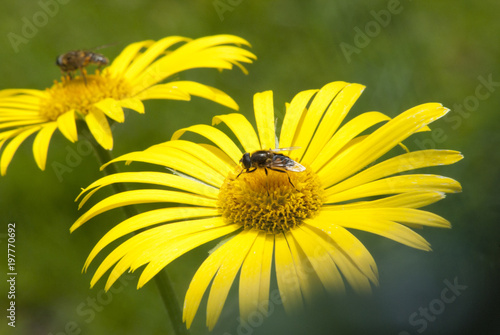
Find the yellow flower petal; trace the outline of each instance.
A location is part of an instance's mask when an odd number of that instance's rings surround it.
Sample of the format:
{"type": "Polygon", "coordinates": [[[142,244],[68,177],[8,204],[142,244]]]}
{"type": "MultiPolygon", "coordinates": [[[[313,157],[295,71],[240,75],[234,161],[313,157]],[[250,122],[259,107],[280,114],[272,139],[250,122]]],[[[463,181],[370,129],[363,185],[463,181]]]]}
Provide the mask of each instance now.
{"type": "Polygon", "coordinates": [[[325,248],[317,242],[318,238],[312,231],[301,227],[291,230],[291,233],[306,255],[312,267],[307,270],[314,271],[318,276],[326,290],[331,293],[345,292],[345,287],[341,276],[335,264],[325,248]]]}
{"type": "Polygon", "coordinates": [[[180,100],[183,101],[190,101],[191,97],[188,93],[178,89],[176,86],[171,83],[166,83],[164,84],[158,84],[145,89],[134,95],[137,98],[141,100],[158,99],[180,100]]]}
{"type": "Polygon", "coordinates": [[[2,129],[18,127],[37,124],[42,123],[48,121],[44,118],[31,118],[27,120],[18,120],[10,122],[5,122],[1,124],[0,125],[0,130],[2,129]]]}
{"type": "Polygon", "coordinates": [[[211,332],[219,317],[228,294],[234,280],[248,252],[258,235],[258,232],[253,230],[245,230],[240,233],[240,242],[237,248],[233,249],[224,259],[213,281],[207,303],[207,326],[211,332]]]}
{"type": "Polygon", "coordinates": [[[337,130],[351,108],[366,87],[359,84],[350,84],[343,82],[333,82],[334,88],[333,95],[338,90],[339,90],[322,119],[310,143],[307,154],[311,156],[307,159],[312,161],[314,157],[318,156],[321,150],[337,130]]]}
{"type": "Polygon", "coordinates": [[[247,240],[247,236],[240,233],[235,236],[213,252],[209,256],[199,267],[192,279],[188,289],[184,300],[183,319],[186,323],[187,328],[189,329],[205,292],[213,278],[226,258],[230,256],[235,250],[239,249],[240,243],[247,240]]]}
{"type": "Polygon", "coordinates": [[[371,288],[369,283],[364,279],[360,279],[359,276],[364,276],[375,285],[378,285],[378,271],[375,261],[372,256],[366,248],[357,238],[344,228],[336,224],[327,218],[324,217],[308,220],[306,225],[300,228],[309,233],[314,235],[318,238],[315,243],[318,243],[326,249],[350,285],[359,292],[369,292],[371,288]]]}
{"type": "MultiPolygon", "coordinates": [[[[294,262],[300,287],[304,300],[307,305],[313,304],[315,299],[323,292],[322,288],[322,284],[315,270],[314,266],[312,266],[306,254],[301,247],[300,243],[293,235],[292,229],[284,234],[294,262]]],[[[304,239],[302,242],[307,245],[308,241],[304,239]]],[[[307,236],[305,234],[301,237],[307,236]]]]}
{"type": "Polygon", "coordinates": [[[407,171],[425,167],[447,165],[460,161],[464,157],[459,151],[445,150],[422,150],[404,154],[388,159],[369,168],[329,188],[327,193],[337,193],[387,176],[407,171]]]}
{"type": "Polygon", "coordinates": [[[255,241],[248,253],[241,268],[239,287],[239,307],[242,320],[247,322],[251,313],[258,310],[267,312],[269,289],[271,258],[267,258],[268,254],[264,254],[266,249],[266,238],[267,234],[264,232],[259,232],[255,241]],[[261,290],[261,285],[264,285],[265,291],[261,290]],[[263,295],[261,298],[261,292],[263,295]]]}
{"type": "Polygon", "coordinates": [[[38,131],[43,127],[37,126],[35,127],[30,127],[26,129],[21,129],[15,136],[8,144],[5,148],[1,156],[0,162],[0,166],[1,176],[5,175],[7,169],[15,153],[24,140],[32,134],[38,131]]]}
{"type": "Polygon", "coordinates": [[[203,162],[209,167],[213,169],[215,174],[217,172],[224,176],[226,176],[229,172],[233,170],[234,163],[230,163],[226,160],[222,159],[217,155],[203,146],[189,141],[181,140],[173,140],[148,148],[147,151],[151,151],[155,152],[164,153],[166,148],[167,152],[170,148],[174,148],[183,152],[184,152],[187,157],[192,158],[188,156],[190,156],[203,162]],[[209,164],[206,162],[210,162],[209,164]]]}
{"type": "Polygon", "coordinates": [[[312,97],[318,90],[309,90],[298,93],[293,99],[291,103],[286,107],[286,113],[282,124],[280,136],[279,141],[279,148],[287,148],[292,146],[294,142],[294,139],[299,132],[300,125],[305,118],[307,105],[312,97]]]}
{"type": "Polygon", "coordinates": [[[185,44],[157,60],[146,68],[136,77],[132,81],[135,86],[145,88],[153,85],[158,82],[179,72],[194,68],[204,68],[231,69],[234,64],[239,65],[239,61],[249,63],[256,57],[250,52],[238,47],[222,45],[220,44],[231,44],[236,40],[241,41],[243,39],[228,35],[217,35],[196,39],[185,44]]]}
{"type": "Polygon", "coordinates": [[[142,48],[148,47],[154,43],[151,39],[146,41],[137,42],[129,45],[118,55],[109,67],[105,69],[114,75],[121,75],[125,72],[127,68],[137,55],[142,48]]]}
{"type": "Polygon", "coordinates": [[[185,204],[195,205],[199,206],[216,207],[217,202],[216,200],[193,194],[183,192],[151,189],[146,189],[142,190],[136,190],[123,192],[112,195],[96,204],[78,219],[70,229],[74,230],[87,221],[99,214],[112,209],[128,205],[132,205],[144,203],[158,203],[163,202],[185,204]]]}
{"type": "Polygon", "coordinates": [[[239,109],[238,104],[228,95],[222,91],[210,86],[195,82],[191,81],[176,81],[168,84],[173,88],[180,90],[190,95],[191,95],[207,99],[232,109],[237,110],[239,109]]]}
{"type": "Polygon", "coordinates": [[[210,168],[208,173],[206,162],[205,163],[191,156],[187,156],[181,151],[172,148],[169,152],[163,152],[163,153],[143,151],[144,152],[134,152],[124,155],[112,160],[101,167],[101,169],[105,168],[108,165],[120,161],[134,161],[150,163],[168,167],[186,174],[206,183],[218,187],[223,183],[224,177],[219,173],[212,173],[210,168]]]}
{"type": "MultiPolygon", "coordinates": [[[[335,98],[341,88],[343,87],[344,83],[333,82],[328,84],[321,88],[312,101],[307,111],[307,117],[303,118],[301,123],[297,129],[293,143],[293,146],[298,146],[301,148],[296,151],[296,153],[300,159],[308,147],[308,146],[313,137],[313,135],[320,123],[320,121],[331,103],[335,98]]],[[[308,92],[309,91],[305,91],[301,93],[308,92]]],[[[301,158],[301,162],[304,162],[301,158]]]]}
{"type": "Polygon", "coordinates": [[[236,165],[244,154],[240,150],[235,144],[226,134],[219,130],[213,127],[205,125],[200,124],[181,129],[175,132],[172,136],[171,140],[176,140],[180,138],[186,131],[194,132],[205,137],[214,143],[228,155],[236,165]]]}
{"type": "Polygon", "coordinates": [[[277,281],[284,308],[288,315],[293,315],[299,310],[303,310],[303,303],[301,289],[297,272],[292,255],[285,236],[281,233],[275,235],[275,261],[277,281]]]}
{"type": "Polygon", "coordinates": [[[137,77],[143,73],[149,65],[155,61],[159,56],[163,55],[168,48],[176,44],[182,42],[186,42],[190,40],[187,38],[176,36],[170,36],[159,40],[148,46],[148,47],[143,53],[136,57],[131,64],[127,69],[124,74],[125,78],[130,79],[137,77]]]}
{"type": "Polygon", "coordinates": [[[106,267],[109,267],[120,259],[111,272],[106,283],[105,290],[109,289],[114,282],[128,269],[134,271],[145,264],[148,264],[140,276],[137,287],[140,288],[171,262],[185,253],[195,248],[200,245],[230,233],[239,228],[235,225],[224,225],[220,218],[203,219],[207,226],[211,225],[207,222],[212,222],[213,229],[208,228],[194,234],[183,234],[171,239],[168,233],[168,225],[166,225],[151,229],[133,237],[121,245],[110,254],[103,262],[96,272],[92,280],[92,284],[98,279],[97,275],[101,275],[106,271],[106,267]]]}
{"type": "Polygon", "coordinates": [[[417,106],[399,115],[375,131],[347,154],[341,157],[337,155],[323,170],[318,173],[326,187],[336,183],[353,174],[372,162],[387,152],[399,143],[424,126],[438,119],[446,114],[449,110],[436,103],[429,103],[417,106]],[[334,174],[330,171],[337,171],[334,174]]]}
{"type": "MultiPolygon", "coordinates": [[[[164,246],[159,254],[155,254],[153,259],[146,267],[140,277],[138,284],[138,288],[142,287],[147,282],[162,269],[172,261],[187,252],[201,245],[231,233],[241,228],[238,224],[227,225],[223,223],[222,218],[213,218],[212,221],[218,220],[223,225],[220,227],[193,234],[186,235],[181,238],[177,238],[169,243],[168,247],[164,246]]],[[[132,266],[134,270],[143,265],[139,263],[132,266]]]]}
{"type": "MultiPolygon", "coordinates": [[[[114,227],[99,240],[92,250],[87,259],[84,266],[84,272],[88,267],[97,254],[105,247],[115,240],[132,232],[161,223],[165,223],[170,221],[181,220],[200,217],[218,216],[218,210],[213,208],[189,207],[177,207],[173,208],[163,208],[138,214],[122,222],[114,227]]],[[[185,221],[173,224],[169,224],[170,234],[180,231],[187,231],[193,233],[196,229],[196,225],[194,221],[185,221]]],[[[205,222],[198,223],[205,228],[205,222]]]]}
{"type": "Polygon", "coordinates": [[[223,122],[228,126],[238,139],[242,146],[245,152],[253,152],[261,149],[259,140],[255,131],[253,127],[247,119],[241,114],[235,113],[230,114],[222,115],[215,116],[212,120],[212,125],[216,125],[223,122]]]}
{"type": "Polygon", "coordinates": [[[125,116],[122,108],[120,102],[112,98],[106,98],[94,104],[94,106],[100,110],[109,117],[114,120],[121,123],[125,121],[125,116]]]}
{"type": "MultiPolygon", "coordinates": [[[[227,231],[227,225],[218,217],[206,219],[194,220],[179,222],[158,226],[142,232],[130,238],[121,244],[108,255],[98,268],[91,281],[91,287],[114,265],[115,265],[108,278],[105,288],[107,290],[121,274],[128,269],[133,271],[138,267],[152,261],[164,248],[164,244],[174,241],[185,242],[185,237],[193,237],[197,238],[205,236],[214,232],[227,231]],[[194,230],[178,229],[179,225],[182,226],[189,223],[193,224],[194,230]],[[222,227],[222,230],[217,229],[222,227]]],[[[169,259],[171,261],[182,254],[178,254],[176,257],[169,259]]],[[[173,255],[173,252],[169,252],[169,257],[173,255]]]]}
{"type": "MultiPolygon", "coordinates": [[[[273,149],[276,147],[276,137],[274,119],[273,91],[265,91],[267,92],[258,93],[254,95],[254,105],[255,117],[262,150],[273,149]]],[[[241,158],[241,154],[239,159],[241,158]]]]}
{"type": "Polygon", "coordinates": [[[366,208],[379,207],[386,207],[384,208],[392,207],[419,208],[433,203],[445,198],[445,193],[436,191],[414,191],[386,197],[380,199],[369,201],[363,201],[345,204],[333,205],[327,205],[323,208],[340,209],[366,208]]]}
{"type": "Polygon", "coordinates": [[[57,118],[57,124],[59,129],[64,136],[69,140],[74,143],[78,140],[78,136],[76,124],[75,119],[75,110],[71,110],[61,115],[57,118]]]}
{"type": "Polygon", "coordinates": [[[48,150],[49,143],[52,136],[54,132],[57,128],[57,122],[51,122],[44,125],[35,138],[33,145],[33,151],[35,160],[38,166],[41,170],[45,170],[46,161],[48,150]]]}
{"type": "Polygon", "coordinates": [[[113,139],[110,127],[106,117],[103,112],[96,108],[94,108],[86,115],[85,120],[91,133],[96,140],[104,149],[111,150],[113,146],[113,139]]]}
{"type": "Polygon", "coordinates": [[[144,105],[141,100],[136,97],[132,98],[129,98],[120,100],[119,103],[122,108],[126,108],[132,110],[133,110],[141,114],[145,113],[144,105]]]}
{"type": "Polygon", "coordinates": [[[459,183],[451,178],[435,175],[414,174],[412,175],[404,175],[386,178],[357,186],[337,193],[328,189],[325,192],[325,203],[336,203],[371,196],[401,193],[419,191],[434,191],[450,193],[461,192],[461,187],[459,183]]]}
{"type": "Polygon", "coordinates": [[[319,171],[324,164],[325,164],[337,153],[354,138],[367,129],[378,123],[389,120],[391,119],[387,116],[378,112],[367,112],[356,117],[347,123],[334,134],[332,138],[328,141],[320,151],[313,149],[308,150],[301,162],[310,165],[315,171],[319,171]],[[317,153],[317,157],[313,155],[317,153]]]}
{"type": "MultiPolygon", "coordinates": [[[[128,182],[135,183],[145,183],[169,187],[176,188],[181,190],[190,192],[210,198],[217,199],[218,197],[218,189],[191,179],[169,174],[157,172],[126,172],[124,173],[114,174],[103,177],[90,185],[82,191],[76,200],[77,200],[86,192],[88,192],[79,204],[79,208],[81,208],[91,196],[101,188],[114,183],[124,183],[128,182]]],[[[72,232],[75,228],[71,227],[70,231],[72,232]]]]}
{"type": "MultiPolygon", "coordinates": [[[[406,245],[410,247],[427,251],[431,250],[429,243],[422,237],[409,228],[401,224],[370,215],[370,213],[356,210],[352,210],[347,213],[343,211],[323,211],[317,216],[324,220],[330,220],[338,225],[343,227],[361,230],[376,234],[406,245]]],[[[336,265],[340,262],[336,260],[336,265]]]]}

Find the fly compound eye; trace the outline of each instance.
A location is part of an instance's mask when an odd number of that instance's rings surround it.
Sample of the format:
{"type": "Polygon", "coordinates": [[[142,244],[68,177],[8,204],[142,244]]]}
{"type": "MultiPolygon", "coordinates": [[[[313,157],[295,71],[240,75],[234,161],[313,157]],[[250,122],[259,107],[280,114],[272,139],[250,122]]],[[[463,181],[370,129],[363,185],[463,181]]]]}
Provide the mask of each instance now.
{"type": "Polygon", "coordinates": [[[251,168],[251,158],[249,153],[245,153],[240,161],[243,165],[243,167],[247,169],[251,168]]]}

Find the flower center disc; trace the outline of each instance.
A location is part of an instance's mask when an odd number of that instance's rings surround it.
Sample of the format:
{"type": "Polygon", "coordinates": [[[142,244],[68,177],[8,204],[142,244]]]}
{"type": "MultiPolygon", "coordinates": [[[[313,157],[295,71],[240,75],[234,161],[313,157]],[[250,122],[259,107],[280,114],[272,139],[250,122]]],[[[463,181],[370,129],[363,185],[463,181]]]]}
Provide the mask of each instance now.
{"type": "Polygon", "coordinates": [[[321,206],[323,189],[318,178],[309,168],[302,172],[279,172],[267,169],[267,176],[263,168],[250,173],[244,172],[236,179],[241,168],[227,176],[220,190],[219,197],[219,206],[222,217],[230,223],[239,223],[246,228],[251,228],[272,233],[284,232],[301,224],[303,220],[314,216],[321,206]]]}
{"type": "Polygon", "coordinates": [[[107,98],[112,98],[118,100],[129,97],[131,90],[123,79],[111,77],[107,71],[101,72],[94,74],[85,74],[85,80],[81,75],[71,79],[67,76],[62,78],[61,82],[56,81],[52,87],[47,89],[47,98],[41,101],[40,112],[41,116],[46,117],[51,120],[55,120],[61,115],[73,109],[83,115],[87,115],[90,109],[93,108],[93,104],[107,98]]]}

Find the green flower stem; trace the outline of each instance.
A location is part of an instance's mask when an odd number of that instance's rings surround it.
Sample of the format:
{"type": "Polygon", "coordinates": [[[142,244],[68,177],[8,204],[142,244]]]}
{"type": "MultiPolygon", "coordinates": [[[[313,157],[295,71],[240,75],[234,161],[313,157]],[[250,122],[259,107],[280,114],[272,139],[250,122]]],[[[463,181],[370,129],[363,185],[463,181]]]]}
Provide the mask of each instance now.
{"type": "MultiPolygon", "coordinates": [[[[169,316],[176,335],[189,335],[189,332],[184,324],[182,320],[182,309],[170,279],[165,269],[157,274],[154,278],[160,294],[169,316]]],[[[111,151],[104,149],[96,142],[92,136],[86,136],[92,145],[98,160],[101,165],[108,162],[113,159],[111,151]]],[[[133,205],[122,207],[127,219],[138,214],[137,209],[133,205]]],[[[109,164],[102,172],[106,175],[114,174],[119,172],[117,166],[114,164],[109,164]]],[[[116,193],[127,191],[126,185],[122,183],[113,183],[112,185],[115,192],[116,193]]]]}

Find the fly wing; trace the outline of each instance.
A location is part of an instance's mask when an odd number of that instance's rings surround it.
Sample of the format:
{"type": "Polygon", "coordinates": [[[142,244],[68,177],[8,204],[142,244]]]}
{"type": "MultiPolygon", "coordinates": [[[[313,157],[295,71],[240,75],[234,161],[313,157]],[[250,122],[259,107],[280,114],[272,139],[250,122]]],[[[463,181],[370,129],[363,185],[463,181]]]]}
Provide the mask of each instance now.
{"type": "Polygon", "coordinates": [[[271,165],[273,169],[274,168],[279,169],[296,172],[301,172],[305,170],[306,168],[300,164],[286,156],[278,154],[277,154],[273,156],[273,160],[271,165]]]}
{"type": "Polygon", "coordinates": [[[275,152],[290,151],[299,149],[302,147],[297,146],[294,146],[290,147],[286,147],[282,148],[270,149],[270,151],[275,152]]]}
{"type": "Polygon", "coordinates": [[[287,166],[286,170],[296,172],[302,172],[306,170],[306,168],[302,165],[298,163],[297,162],[292,160],[293,164],[294,162],[293,166],[287,166]]]}

